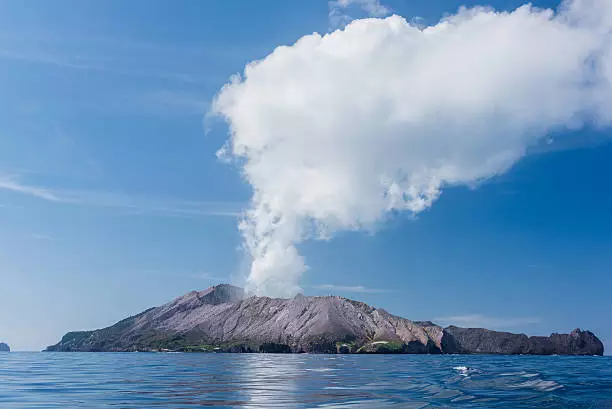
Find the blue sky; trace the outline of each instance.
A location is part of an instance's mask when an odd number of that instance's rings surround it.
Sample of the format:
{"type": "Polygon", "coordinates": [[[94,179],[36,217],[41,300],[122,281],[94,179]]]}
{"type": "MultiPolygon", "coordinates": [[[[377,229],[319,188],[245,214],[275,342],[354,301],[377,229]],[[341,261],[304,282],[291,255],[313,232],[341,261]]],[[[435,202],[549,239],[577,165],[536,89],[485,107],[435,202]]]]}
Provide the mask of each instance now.
{"type": "MultiPolygon", "coordinates": [[[[179,1],[86,2],[0,1],[0,314],[0,341],[6,341],[15,349],[38,350],[57,341],[66,331],[103,327],[134,313],[165,302],[188,291],[223,282],[238,281],[249,268],[240,250],[237,216],[247,206],[251,192],[236,166],[223,163],[214,155],[227,138],[227,126],[218,120],[204,120],[212,99],[232,74],[241,72],[247,62],[267,56],[277,45],[291,44],[302,35],[329,30],[327,1],[179,1]]],[[[329,241],[308,241],[299,246],[310,268],[301,283],[306,293],[311,295],[338,294],[364,301],[406,317],[536,334],[567,332],[578,326],[596,331],[612,349],[612,325],[609,321],[612,259],[612,193],[609,177],[612,171],[612,144],[606,143],[610,131],[589,129],[560,134],[553,144],[538,148],[506,173],[475,188],[458,187],[445,190],[435,205],[415,218],[401,213],[389,219],[376,234],[359,232],[343,233],[329,241]]],[[[397,14],[432,24],[461,5],[483,4],[471,1],[395,1],[383,2],[397,14]]],[[[523,3],[518,1],[489,1],[496,9],[511,9],[523,3]]],[[[557,7],[557,1],[535,1],[538,7],[557,7]]]]}

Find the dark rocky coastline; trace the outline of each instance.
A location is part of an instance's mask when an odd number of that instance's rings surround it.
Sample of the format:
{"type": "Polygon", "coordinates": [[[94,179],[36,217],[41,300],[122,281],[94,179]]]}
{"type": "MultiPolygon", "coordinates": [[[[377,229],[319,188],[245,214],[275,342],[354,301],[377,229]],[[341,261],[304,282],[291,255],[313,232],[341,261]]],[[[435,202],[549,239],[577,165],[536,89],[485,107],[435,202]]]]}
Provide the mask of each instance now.
{"type": "Polygon", "coordinates": [[[523,334],[514,334],[475,328],[441,327],[431,322],[412,321],[389,314],[384,310],[371,307],[364,303],[336,296],[310,297],[299,295],[292,299],[277,299],[265,297],[245,297],[243,289],[223,284],[199,292],[194,291],[160,307],[150,309],[104,329],[67,333],[58,344],[48,347],[45,351],[140,351],[229,352],[308,353],[356,353],[477,354],[603,355],[603,344],[593,333],[577,329],[568,334],[553,334],[548,337],[529,337],[523,334]]]}

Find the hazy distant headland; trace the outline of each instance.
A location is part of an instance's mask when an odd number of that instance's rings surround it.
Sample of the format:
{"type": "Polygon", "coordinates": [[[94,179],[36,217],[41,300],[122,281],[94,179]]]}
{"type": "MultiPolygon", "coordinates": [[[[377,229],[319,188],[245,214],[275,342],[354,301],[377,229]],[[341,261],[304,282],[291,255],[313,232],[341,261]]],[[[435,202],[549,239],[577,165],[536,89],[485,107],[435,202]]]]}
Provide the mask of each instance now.
{"type": "Polygon", "coordinates": [[[0,343],[0,352],[10,352],[10,348],[8,344],[1,342],[0,343]]]}
{"type": "Polygon", "coordinates": [[[577,329],[568,334],[553,334],[547,337],[528,336],[475,328],[443,327],[428,321],[413,321],[390,314],[361,302],[337,296],[311,297],[300,295],[290,299],[249,296],[240,288],[224,284],[201,291],[193,291],[157,308],[152,308],[100,330],[67,333],[58,344],[48,347],[46,351],[146,351],[229,352],[337,353],[494,354],[526,354],[603,355],[603,343],[591,332],[577,329]]]}

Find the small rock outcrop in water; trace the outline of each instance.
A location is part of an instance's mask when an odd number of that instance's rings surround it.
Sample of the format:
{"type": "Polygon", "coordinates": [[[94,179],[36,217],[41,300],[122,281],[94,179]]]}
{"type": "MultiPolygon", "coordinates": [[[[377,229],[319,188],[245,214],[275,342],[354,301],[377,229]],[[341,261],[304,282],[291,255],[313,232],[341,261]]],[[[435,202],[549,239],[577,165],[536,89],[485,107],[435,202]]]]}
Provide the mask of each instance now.
{"type": "Polygon", "coordinates": [[[0,342],[0,352],[10,352],[10,347],[5,343],[0,342]]]}
{"type": "Polygon", "coordinates": [[[310,297],[299,295],[292,299],[277,299],[265,297],[246,297],[243,289],[223,284],[199,292],[194,291],[160,307],[150,309],[121,321],[110,327],[99,330],[67,333],[58,344],[48,347],[46,351],[175,351],[198,352],[343,353],[432,353],[554,354],[603,355],[603,345],[591,332],[576,330],[569,334],[553,334],[549,337],[529,337],[525,335],[454,327],[443,328],[431,322],[413,321],[392,315],[381,309],[377,309],[360,302],[336,296],[310,297]]]}

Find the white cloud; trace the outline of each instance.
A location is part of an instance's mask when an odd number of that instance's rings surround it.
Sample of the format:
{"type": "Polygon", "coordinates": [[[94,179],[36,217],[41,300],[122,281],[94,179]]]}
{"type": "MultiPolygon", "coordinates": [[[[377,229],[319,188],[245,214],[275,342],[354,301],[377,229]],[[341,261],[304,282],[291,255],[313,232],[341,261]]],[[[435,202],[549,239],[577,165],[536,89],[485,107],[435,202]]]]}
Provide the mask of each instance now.
{"type": "Polygon", "coordinates": [[[370,288],[363,286],[350,286],[344,285],[324,284],[319,285],[315,285],[311,288],[330,291],[335,292],[335,291],[342,292],[365,293],[382,293],[388,291],[381,289],[370,288]]]}
{"type": "Polygon", "coordinates": [[[169,216],[184,217],[216,216],[223,217],[239,217],[242,213],[242,207],[241,203],[221,202],[178,201],[173,200],[133,196],[114,193],[79,190],[60,190],[26,184],[14,175],[0,175],[0,190],[5,190],[33,197],[54,203],[119,209],[132,214],[147,214],[152,213],[169,216]]]}
{"type": "Polygon", "coordinates": [[[54,193],[44,188],[34,186],[30,186],[20,183],[16,177],[11,175],[0,175],[0,189],[7,190],[19,193],[36,197],[44,200],[56,202],[61,201],[54,193]]]}
{"type": "Polygon", "coordinates": [[[335,29],[344,26],[354,19],[349,13],[356,8],[365,13],[371,17],[384,17],[391,14],[391,9],[381,4],[379,0],[333,0],[328,1],[330,29],[335,29]]]}
{"type": "Polygon", "coordinates": [[[375,17],[384,17],[390,14],[391,12],[390,8],[381,4],[379,0],[336,0],[334,1],[330,1],[333,7],[346,8],[352,5],[357,5],[367,12],[370,16],[375,17]]]}
{"type": "Polygon", "coordinates": [[[173,278],[180,277],[190,279],[196,281],[203,281],[212,282],[216,284],[229,283],[235,283],[236,281],[233,277],[229,276],[224,276],[213,274],[206,272],[187,273],[183,272],[171,271],[164,271],[157,269],[152,269],[148,268],[137,271],[142,275],[147,276],[162,278],[166,278],[170,277],[173,278]]]}
{"type": "Polygon", "coordinates": [[[188,277],[194,279],[199,280],[214,281],[218,283],[226,283],[232,281],[231,279],[232,278],[219,276],[207,273],[203,273],[189,274],[188,277]]]}
{"type": "Polygon", "coordinates": [[[445,326],[450,325],[455,325],[460,327],[477,328],[500,329],[526,325],[531,325],[540,323],[541,319],[537,317],[490,317],[480,314],[469,314],[471,315],[466,315],[443,317],[435,318],[434,321],[445,326]]]}
{"type": "Polygon", "coordinates": [[[543,141],[551,131],[578,128],[588,123],[606,125],[612,118],[612,2],[593,0],[574,0],[557,12],[524,6],[512,12],[497,12],[485,8],[465,9],[435,25],[419,29],[399,16],[354,21],[344,29],[324,35],[306,35],[290,46],[282,46],[262,60],[248,64],[242,76],[236,76],[221,90],[213,104],[213,111],[227,119],[232,135],[222,150],[227,158],[236,160],[254,191],[251,207],[240,225],[252,263],[248,282],[251,289],[263,294],[289,296],[300,291],[299,282],[307,267],[295,245],[308,238],[329,238],[341,230],[373,229],[393,211],[421,212],[431,207],[446,186],[473,185],[503,173],[524,156],[528,148],[543,141]]]}
{"type": "Polygon", "coordinates": [[[0,59],[18,61],[29,63],[47,65],[76,70],[81,70],[113,74],[131,77],[140,77],[180,82],[192,84],[205,83],[209,82],[183,73],[173,73],[153,72],[124,69],[118,67],[97,65],[96,63],[83,63],[88,60],[82,56],[70,57],[62,55],[57,55],[49,54],[37,51],[33,52],[16,51],[4,49],[0,49],[0,59]]]}

